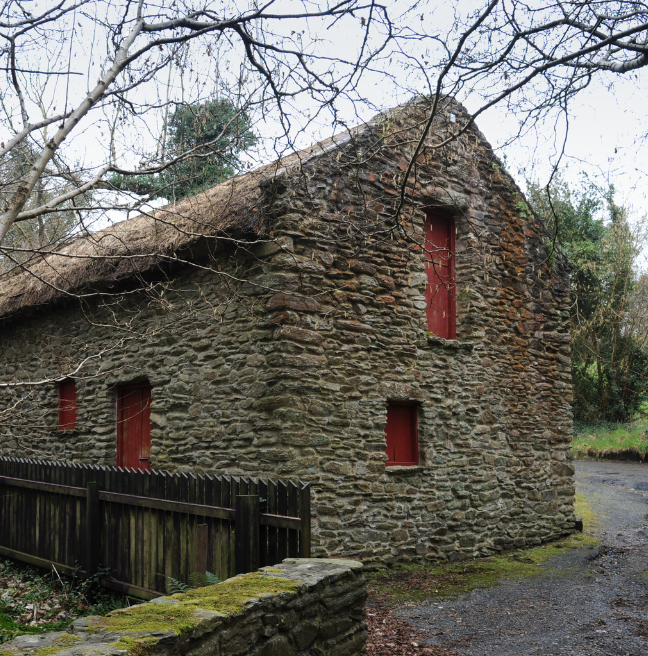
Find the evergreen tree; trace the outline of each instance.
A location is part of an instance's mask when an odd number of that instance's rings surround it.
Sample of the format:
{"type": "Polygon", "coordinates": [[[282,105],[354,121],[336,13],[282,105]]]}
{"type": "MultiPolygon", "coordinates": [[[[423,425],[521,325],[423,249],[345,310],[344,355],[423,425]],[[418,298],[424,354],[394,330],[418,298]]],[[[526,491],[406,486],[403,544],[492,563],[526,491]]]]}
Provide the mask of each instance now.
{"type": "Polygon", "coordinates": [[[117,189],[174,201],[197,193],[230,178],[243,168],[241,154],[256,143],[257,138],[252,131],[248,115],[238,110],[230,100],[221,99],[198,105],[177,105],[168,123],[165,149],[165,161],[188,155],[160,173],[131,177],[116,175],[109,181],[117,189]]]}

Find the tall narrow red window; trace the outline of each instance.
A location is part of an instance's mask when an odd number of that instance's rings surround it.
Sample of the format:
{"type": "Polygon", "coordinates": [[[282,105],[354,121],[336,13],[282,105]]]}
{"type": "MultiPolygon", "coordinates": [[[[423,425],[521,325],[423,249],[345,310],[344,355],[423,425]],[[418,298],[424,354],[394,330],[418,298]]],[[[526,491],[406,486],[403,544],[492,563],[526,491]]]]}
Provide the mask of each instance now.
{"type": "Polygon", "coordinates": [[[387,408],[387,415],[386,438],[388,459],[385,465],[415,465],[419,463],[417,408],[415,404],[389,402],[387,408]]]}
{"type": "Polygon", "coordinates": [[[117,404],[117,465],[121,467],[146,470],[150,469],[151,436],[150,419],[151,397],[151,386],[147,383],[118,387],[117,404]]]}
{"type": "Polygon", "coordinates": [[[72,430],[76,428],[77,418],[77,404],[76,385],[74,379],[66,379],[58,383],[58,426],[59,430],[72,430]]]}
{"type": "Polygon", "coordinates": [[[436,336],[449,339],[455,339],[456,335],[455,271],[455,227],[453,219],[447,216],[430,213],[427,217],[425,226],[426,264],[426,269],[428,281],[425,294],[427,306],[426,313],[428,331],[436,336]]]}

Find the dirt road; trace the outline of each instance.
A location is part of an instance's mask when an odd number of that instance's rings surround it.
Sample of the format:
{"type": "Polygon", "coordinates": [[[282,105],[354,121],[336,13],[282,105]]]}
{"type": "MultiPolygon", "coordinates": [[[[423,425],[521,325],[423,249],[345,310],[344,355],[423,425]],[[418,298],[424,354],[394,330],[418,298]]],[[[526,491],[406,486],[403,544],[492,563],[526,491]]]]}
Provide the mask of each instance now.
{"type": "Polygon", "coordinates": [[[454,650],[463,656],[567,656],[587,654],[593,656],[647,656],[648,649],[648,465],[606,462],[577,462],[577,487],[588,499],[600,523],[597,528],[602,546],[574,549],[552,559],[542,566],[545,570],[541,577],[505,582],[494,588],[476,591],[454,601],[429,603],[402,610],[399,615],[428,636],[426,643],[454,650]]]}

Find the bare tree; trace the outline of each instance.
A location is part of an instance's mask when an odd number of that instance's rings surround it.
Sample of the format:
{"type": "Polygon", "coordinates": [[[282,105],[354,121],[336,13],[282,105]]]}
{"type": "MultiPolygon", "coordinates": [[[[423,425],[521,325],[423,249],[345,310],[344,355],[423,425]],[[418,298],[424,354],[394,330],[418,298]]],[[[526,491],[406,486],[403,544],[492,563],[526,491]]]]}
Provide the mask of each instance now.
{"type": "MultiPolygon", "coordinates": [[[[549,113],[568,111],[569,101],[598,75],[625,76],[648,65],[648,4],[626,1],[531,3],[515,0],[492,0],[476,10],[472,3],[459,4],[451,16],[430,0],[408,4],[355,0],[304,2],[228,2],[217,7],[207,0],[178,0],[168,7],[142,0],[122,4],[92,0],[66,0],[38,5],[30,10],[16,0],[6,0],[0,14],[2,69],[6,72],[9,92],[1,100],[9,133],[2,137],[0,163],[28,141],[36,157],[1,199],[0,244],[13,224],[71,207],[78,196],[105,184],[106,175],[149,176],[187,159],[205,156],[200,148],[164,157],[165,121],[171,106],[202,101],[224,93],[235,99],[237,109],[267,123],[271,137],[291,146],[302,131],[314,132],[316,125],[339,125],[343,107],[345,116],[366,115],[376,79],[391,86],[394,96],[431,93],[428,121],[419,138],[422,145],[437,115],[439,99],[446,95],[468,100],[474,108],[469,123],[493,106],[506,104],[519,120],[519,130],[511,139],[549,113]],[[356,45],[341,52],[331,35],[334,30],[354,38],[356,45]],[[51,192],[44,203],[30,201],[46,180],[51,192]],[[90,156],[79,144],[81,134],[98,144],[90,156]],[[149,130],[148,141],[140,136],[149,130]]],[[[120,203],[99,193],[92,204],[80,203],[79,210],[131,209],[140,199],[120,197],[120,203]]],[[[414,170],[414,156],[403,179],[401,201],[414,170]]],[[[459,124],[447,138],[454,138],[469,126],[459,124]]]]}
{"type": "MultiPolygon", "coordinates": [[[[458,125],[449,138],[455,138],[483,113],[496,106],[504,107],[518,127],[508,135],[508,143],[515,141],[526,131],[534,129],[538,122],[562,115],[565,121],[564,140],[567,138],[572,100],[596,79],[604,80],[611,88],[622,77],[638,78],[637,72],[648,65],[648,5],[644,2],[605,0],[598,2],[573,0],[548,3],[513,0],[492,0],[479,9],[461,13],[461,4],[446,34],[412,28],[412,35],[419,45],[417,53],[411,53],[407,67],[425,79],[427,91],[438,99],[446,95],[470,100],[472,112],[469,121],[458,125]],[[436,62],[431,42],[438,45],[436,62]]],[[[417,149],[404,178],[401,190],[401,201],[405,201],[405,191],[414,172],[417,149]]],[[[427,124],[419,144],[419,149],[436,118],[437,101],[432,103],[427,124]]],[[[559,147],[554,167],[558,167],[565,143],[559,147]]],[[[425,14],[420,14],[421,26],[425,25],[425,14]]]]}
{"type": "Polygon", "coordinates": [[[14,223],[29,220],[70,205],[77,196],[97,187],[109,172],[126,175],[151,175],[190,157],[201,157],[200,148],[176,154],[170,162],[149,156],[130,169],[138,148],[121,149],[146,123],[159,125],[156,120],[168,113],[169,104],[201,101],[225,90],[235,97],[240,113],[256,107],[262,114],[274,111],[274,118],[287,134],[295,120],[290,107],[306,94],[324,108],[343,98],[356,99],[354,93],[360,74],[393,36],[386,9],[373,1],[345,0],[338,2],[289,3],[285,11],[273,0],[263,3],[227,3],[217,9],[203,0],[180,0],[168,7],[150,2],[105,3],[94,0],[63,0],[32,12],[15,0],[10,0],[2,7],[0,24],[3,58],[11,92],[2,101],[9,130],[0,147],[0,162],[27,141],[37,155],[4,196],[0,225],[0,243],[14,223]],[[361,25],[363,40],[353,59],[347,60],[317,51],[318,32],[348,19],[361,25]],[[81,154],[71,141],[75,135],[101,123],[103,133],[93,135],[102,145],[102,155],[80,168],[71,162],[81,154]],[[28,209],[29,200],[52,165],[59,177],[74,186],[28,209]],[[160,87],[174,87],[173,97],[161,98],[160,87]],[[219,54],[221,58],[214,67],[209,59],[219,54]],[[44,132],[49,126],[57,126],[52,135],[44,132]],[[225,48],[230,53],[227,61],[222,61],[225,48]],[[361,20],[354,15],[359,12],[368,15],[361,20]],[[33,118],[34,110],[41,110],[38,119],[33,118]],[[307,36],[305,27],[316,36],[307,36]]]}

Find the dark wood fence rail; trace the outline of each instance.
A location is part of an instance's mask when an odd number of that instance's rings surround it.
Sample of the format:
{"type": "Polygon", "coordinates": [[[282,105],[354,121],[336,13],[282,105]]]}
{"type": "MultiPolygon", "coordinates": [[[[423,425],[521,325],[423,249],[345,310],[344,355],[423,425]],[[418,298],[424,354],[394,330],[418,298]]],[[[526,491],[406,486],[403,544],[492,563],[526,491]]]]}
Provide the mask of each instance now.
{"type": "Polygon", "coordinates": [[[60,571],[88,576],[105,567],[111,574],[101,581],[108,587],[146,599],[166,592],[169,578],[189,582],[192,574],[210,572],[222,579],[279,562],[286,557],[310,557],[310,485],[289,482],[156,471],[126,470],[119,468],[0,457],[0,554],[45,568],[54,565],[60,571]]]}

